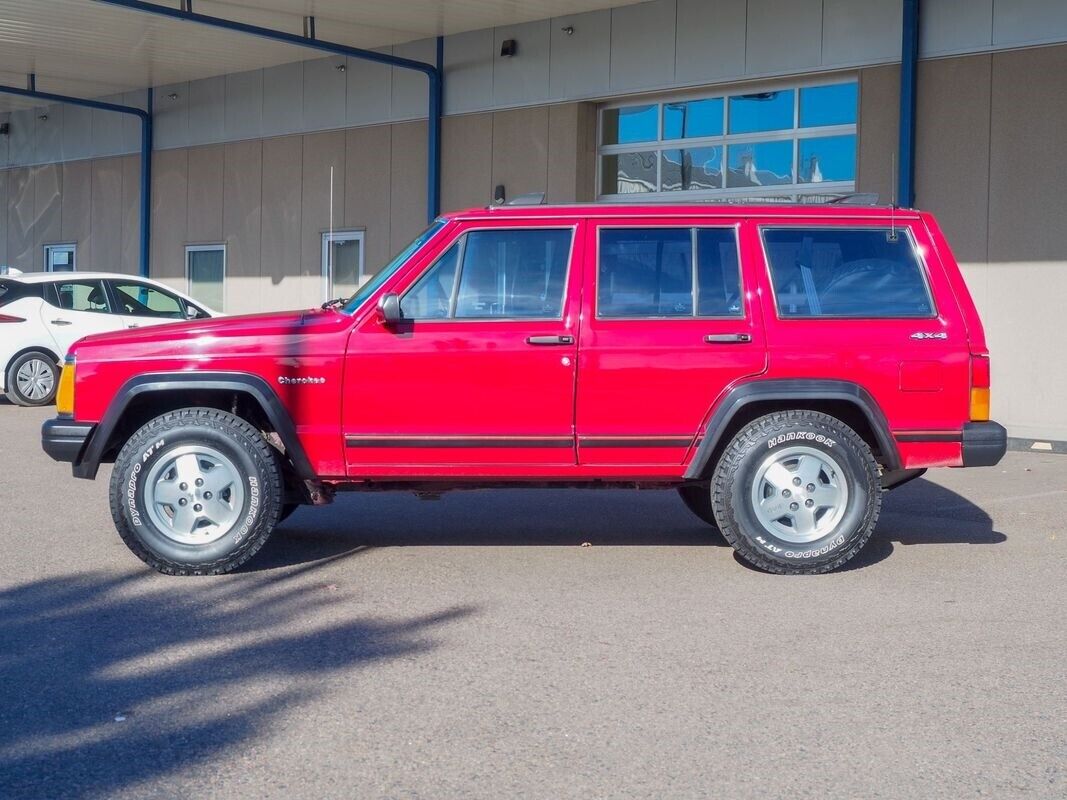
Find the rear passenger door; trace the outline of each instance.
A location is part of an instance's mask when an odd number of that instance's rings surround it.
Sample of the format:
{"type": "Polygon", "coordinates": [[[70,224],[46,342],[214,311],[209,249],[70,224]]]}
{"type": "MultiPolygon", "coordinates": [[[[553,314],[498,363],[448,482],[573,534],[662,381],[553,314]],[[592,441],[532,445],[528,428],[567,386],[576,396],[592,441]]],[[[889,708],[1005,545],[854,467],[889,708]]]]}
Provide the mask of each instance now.
{"type": "Polygon", "coordinates": [[[79,339],[92,334],[120,330],[123,326],[122,319],[114,313],[103,281],[98,279],[84,279],[55,282],[46,287],[44,297],[46,302],[41,306],[42,321],[55,342],[59,353],[65,355],[70,346],[79,339]]]}
{"type": "Polygon", "coordinates": [[[711,406],[727,387],[740,379],[760,373],[765,368],[765,345],[751,276],[742,266],[738,226],[695,219],[651,225],[625,225],[604,221],[590,224],[585,288],[585,313],[579,349],[579,375],[576,408],[579,464],[584,465],[648,465],[653,474],[669,473],[683,463],[711,406]]]}

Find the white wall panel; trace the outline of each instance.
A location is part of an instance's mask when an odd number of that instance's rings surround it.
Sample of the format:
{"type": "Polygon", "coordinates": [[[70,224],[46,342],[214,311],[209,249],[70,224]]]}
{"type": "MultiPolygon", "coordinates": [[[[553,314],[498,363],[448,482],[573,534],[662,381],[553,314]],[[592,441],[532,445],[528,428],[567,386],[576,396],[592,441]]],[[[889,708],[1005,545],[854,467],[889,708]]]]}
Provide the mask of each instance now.
{"type": "MultiPolygon", "coordinates": [[[[124,152],[123,137],[123,115],[114,112],[97,109],[92,109],[92,122],[91,129],[93,154],[101,156],[117,155],[124,152]]],[[[101,98],[106,102],[122,102],[120,96],[101,98]]]]}
{"type": "Polygon", "coordinates": [[[593,97],[606,95],[610,89],[611,35],[611,10],[605,10],[556,18],[551,21],[551,38],[549,92],[552,99],[567,99],[593,97]],[[569,35],[562,30],[573,26],[574,33],[569,35]]]}
{"type": "Polygon", "coordinates": [[[1064,40],[1067,36],[1067,0],[999,0],[993,6],[993,47],[1017,46],[1064,40]]]}
{"type": "MultiPolygon", "coordinates": [[[[0,165],[7,166],[10,164],[10,135],[6,136],[0,136],[0,165]]],[[[4,112],[0,114],[0,124],[10,123],[10,113],[4,112]]],[[[0,227],[6,224],[6,215],[0,212],[0,227]]],[[[4,252],[4,245],[0,242],[0,262],[3,262],[4,252]]],[[[6,182],[3,186],[4,191],[6,191],[6,182]]]]}
{"type": "Polygon", "coordinates": [[[677,42],[676,49],[676,81],[681,84],[692,84],[744,76],[745,66],[747,0],[678,0],[677,42]]]}
{"type": "Polygon", "coordinates": [[[259,137],[262,133],[263,105],[263,70],[254,70],[226,75],[225,122],[225,135],[227,140],[237,140],[259,137]]]}
{"type": "Polygon", "coordinates": [[[920,15],[920,53],[922,57],[970,52],[989,48],[992,44],[993,0],[922,0],[920,15]]]}
{"type": "Polygon", "coordinates": [[[263,70],[263,113],[262,126],[264,137],[298,132],[303,129],[303,63],[295,62],[263,70]]]}
{"type": "Polygon", "coordinates": [[[550,45],[550,20],[535,22],[494,29],[493,68],[493,104],[499,107],[511,106],[543,102],[548,98],[550,72],[549,67],[550,45]],[[516,40],[517,55],[503,59],[500,55],[500,49],[503,42],[510,39],[516,40]]]}
{"type": "Polygon", "coordinates": [[[647,3],[611,9],[611,44],[610,89],[615,92],[668,85],[674,81],[674,50],[676,27],[676,0],[655,0],[647,3]]]}
{"type": "Polygon", "coordinates": [[[225,140],[225,76],[190,82],[189,119],[189,132],[190,144],[197,144],[221,142],[225,140]]]}
{"type": "Polygon", "coordinates": [[[163,149],[186,146],[189,142],[188,121],[189,87],[188,82],[155,88],[154,94],[153,127],[154,148],[163,149]]]}
{"type": "Polygon", "coordinates": [[[902,0],[823,0],[823,39],[822,60],[823,66],[856,65],[899,60],[901,51],[902,23],[902,0]]]}
{"type": "Polygon", "coordinates": [[[761,75],[787,73],[811,68],[821,63],[822,39],[822,0],[794,0],[784,3],[779,0],[749,0],[747,32],[746,75],[761,75]]]}
{"type": "Polygon", "coordinates": [[[444,50],[444,65],[446,77],[444,88],[444,102],[445,114],[463,113],[485,107],[487,98],[492,97],[494,57],[494,32],[491,28],[454,35],[446,40],[444,50]]]}
{"type": "Polygon", "coordinates": [[[321,130],[344,127],[346,118],[347,82],[347,60],[339,55],[305,62],[303,77],[303,121],[305,130],[321,130]],[[344,67],[344,71],[337,69],[339,66],[344,67]]]}
{"type": "MultiPolygon", "coordinates": [[[[142,126],[140,118],[130,114],[119,114],[122,130],[122,153],[136,153],[140,151],[142,126]]],[[[113,100],[118,104],[136,108],[146,109],[147,93],[141,90],[127,92],[113,100]]]]}
{"type": "Polygon", "coordinates": [[[34,162],[41,164],[45,164],[62,160],[63,156],[62,149],[64,122],[64,113],[67,107],[59,104],[38,110],[38,116],[34,118],[35,127],[34,132],[34,162]],[[39,115],[46,115],[47,119],[43,121],[39,119],[39,115]]]}
{"type": "MultiPolygon", "coordinates": [[[[394,120],[407,120],[428,117],[428,80],[425,75],[414,70],[393,68],[392,83],[392,115],[394,120]]],[[[426,39],[395,46],[392,51],[397,56],[429,63],[436,63],[436,40],[426,39]]]]}
{"type": "Polygon", "coordinates": [[[348,59],[346,72],[347,82],[346,124],[352,126],[379,123],[387,121],[391,118],[393,69],[389,66],[360,59],[348,59]]]}
{"type": "Polygon", "coordinates": [[[64,108],[62,139],[62,151],[64,160],[71,160],[87,158],[92,155],[91,144],[92,110],[86,107],[69,105],[64,108]]]}

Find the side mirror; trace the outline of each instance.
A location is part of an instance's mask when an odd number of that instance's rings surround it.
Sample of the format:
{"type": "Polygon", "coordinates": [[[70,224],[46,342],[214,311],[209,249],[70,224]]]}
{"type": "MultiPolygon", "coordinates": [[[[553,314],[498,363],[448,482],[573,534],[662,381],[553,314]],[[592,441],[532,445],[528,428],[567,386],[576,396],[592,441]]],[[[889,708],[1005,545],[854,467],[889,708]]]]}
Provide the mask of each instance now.
{"type": "Polygon", "coordinates": [[[184,318],[186,320],[194,320],[200,318],[201,315],[199,309],[191,305],[187,304],[185,305],[184,318]]]}
{"type": "Polygon", "coordinates": [[[399,294],[394,293],[385,293],[380,299],[378,305],[379,316],[383,323],[387,325],[393,325],[399,323],[402,319],[399,294]]]}

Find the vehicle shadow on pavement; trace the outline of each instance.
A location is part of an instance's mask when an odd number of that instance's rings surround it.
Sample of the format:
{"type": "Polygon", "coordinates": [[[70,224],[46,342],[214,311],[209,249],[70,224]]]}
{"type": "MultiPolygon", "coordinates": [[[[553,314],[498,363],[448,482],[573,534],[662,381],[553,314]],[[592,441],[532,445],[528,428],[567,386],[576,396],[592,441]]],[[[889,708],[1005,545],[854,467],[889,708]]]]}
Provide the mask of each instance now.
{"type": "MultiPolygon", "coordinates": [[[[248,571],[269,570],[322,559],[334,560],[366,548],[420,546],[579,546],[586,543],[596,546],[729,546],[717,531],[690,514],[674,491],[642,490],[521,489],[468,491],[446,494],[438,501],[421,501],[407,493],[353,493],[340,495],[330,507],[300,509],[277,529],[263,551],[243,568],[248,571]]],[[[951,544],[995,544],[1005,541],[986,512],[962,496],[935,483],[919,479],[886,494],[879,524],[865,548],[845,568],[854,570],[876,564],[892,555],[894,545],[951,544]]]]}
{"type": "Polygon", "coordinates": [[[412,660],[441,646],[442,627],[475,613],[471,606],[455,607],[408,618],[365,618],[348,613],[353,600],[335,586],[305,579],[314,568],[304,567],[281,576],[245,576],[179,581],[140,571],[119,577],[100,573],[75,574],[17,585],[0,590],[0,797],[109,797],[129,787],[216,760],[221,749],[246,747],[325,684],[323,677],[394,659],[412,660]]]}

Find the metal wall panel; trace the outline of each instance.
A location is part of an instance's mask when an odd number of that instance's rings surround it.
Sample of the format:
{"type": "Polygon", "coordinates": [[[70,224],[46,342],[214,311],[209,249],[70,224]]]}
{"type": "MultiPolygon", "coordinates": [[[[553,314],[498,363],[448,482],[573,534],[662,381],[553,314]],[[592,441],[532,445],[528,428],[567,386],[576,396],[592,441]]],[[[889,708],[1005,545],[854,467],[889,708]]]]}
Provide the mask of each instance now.
{"type": "Polygon", "coordinates": [[[42,112],[32,109],[20,109],[11,112],[10,117],[9,148],[9,157],[11,165],[25,165],[32,164],[34,159],[34,142],[36,119],[37,114],[42,112]]]}
{"type": "Polygon", "coordinates": [[[608,94],[610,83],[611,39],[611,10],[604,10],[556,18],[551,21],[551,49],[549,85],[549,94],[554,99],[567,99],[608,94]],[[573,34],[567,34],[564,29],[570,27],[574,29],[573,34]]]}
{"type": "Polygon", "coordinates": [[[9,174],[7,170],[0,170],[0,265],[7,265],[8,235],[9,197],[8,189],[9,183],[9,174]]]}
{"type": "Polygon", "coordinates": [[[128,155],[121,158],[122,184],[122,218],[120,271],[126,274],[135,275],[140,271],[140,186],[141,164],[139,155],[128,155]]]}
{"type": "Polygon", "coordinates": [[[45,164],[33,168],[33,176],[35,203],[34,243],[35,259],[43,268],[43,244],[62,242],[62,170],[60,164],[45,164]]]}
{"type": "Polygon", "coordinates": [[[898,148],[900,68],[896,65],[863,69],[860,73],[860,103],[857,129],[858,141],[856,191],[878,194],[880,202],[885,203],[892,201],[896,179],[896,162],[898,148]]]}
{"type": "Polygon", "coordinates": [[[7,253],[7,265],[25,271],[34,271],[33,228],[35,209],[34,188],[30,168],[19,168],[8,171],[8,196],[7,253]]]}
{"type": "Polygon", "coordinates": [[[85,269],[93,264],[91,242],[92,163],[86,160],[66,162],[62,166],[63,174],[62,178],[61,239],[65,242],[73,242],[77,244],[77,254],[78,266],[85,269]]]}
{"type": "Polygon", "coordinates": [[[38,116],[34,118],[34,151],[33,158],[35,163],[45,164],[62,160],[63,156],[62,149],[65,111],[67,107],[59,105],[39,109],[38,116]],[[41,120],[39,116],[47,116],[46,120],[41,120]]]}
{"type": "Polygon", "coordinates": [[[458,116],[444,119],[442,130],[444,158],[442,164],[442,210],[449,211],[487,205],[492,201],[492,191],[493,115],[484,113],[458,116]]]}
{"type": "Polygon", "coordinates": [[[93,234],[93,267],[98,270],[107,271],[121,271],[122,247],[122,167],[121,158],[96,159],[93,163],[91,223],[93,234]]]}
{"type": "Polygon", "coordinates": [[[611,9],[611,39],[610,90],[619,92],[668,85],[673,82],[675,62],[674,45],[676,30],[676,0],[655,0],[642,4],[611,9]]]}
{"type": "MultiPolygon", "coordinates": [[[[421,73],[408,69],[392,68],[392,98],[391,102],[392,120],[404,120],[424,118],[428,117],[428,78],[421,73]]],[[[394,55],[433,64],[436,59],[436,41],[432,39],[426,39],[395,46],[393,50],[394,55]]]]}
{"type": "Polygon", "coordinates": [[[351,126],[381,123],[389,121],[392,111],[392,84],[393,70],[389,66],[360,59],[348,59],[346,73],[347,81],[346,124],[351,126]]]}
{"type": "Polygon", "coordinates": [[[549,107],[542,106],[493,113],[492,185],[505,185],[508,200],[527,193],[547,191],[549,126],[549,107]]]}
{"type": "Polygon", "coordinates": [[[303,137],[289,136],[263,140],[263,163],[270,166],[263,171],[262,184],[261,273],[270,284],[263,289],[267,307],[286,307],[283,298],[288,287],[285,283],[286,277],[299,274],[300,260],[301,216],[301,185],[303,137]]]}
{"type": "MultiPolygon", "coordinates": [[[[9,150],[10,140],[10,136],[0,136],[0,166],[8,166],[10,163],[10,155],[9,150]]],[[[10,112],[0,113],[0,124],[10,123],[10,112]]],[[[2,262],[4,249],[0,248],[0,262],[2,262]]]]}
{"type": "Polygon", "coordinates": [[[924,57],[974,51],[991,47],[993,42],[993,0],[921,0],[920,55],[924,57]]]}
{"type": "MultiPolygon", "coordinates": [[[[123,133],[123,115],[98,109],[91,109],[92,121],[91,128],[93,156],[109,156],[118,155],[124,152],[123,133]]],[[[121,103],[121,97],[110,96],[104,98],[105,102],[116,102],[121,103]]]]}
{"type": "Polygon", "coordinates": [[[263,104],[262,129],[264,137],[303,131],[303,63],[295,62],[263,70],[263,104]]]}
{"type": "Polygon", "coordinates": [[[902,0],[823,0],[823,30],[822,65],[829,66],[867,64],[900,60],[902,31],[902,0]]]}
{"type": "Polygon", "coordinates": [[[746,26],[747,0],[678,0],[678,11],[675,80],[680,84],[702,83],[743,76],[745,71],[746,26]]]}
{"type": "Polygon", "coordinates": [[[305,130],[325,130],[342,127],[346,124],[347,70],[347,60],[343,57],[335,57],[308,61],[304,63],[303,84],[303,124],[305,130]]]}
{"type": "Polygon", "coordinates": [[[225,140],[225,76],[220,76],[190,83],[189,122],[189,144],[217,143],[225,140]]]}
{"type": "Polygon", "coordinates": [[[62,133],[62,158],[68,160],[89,158],[92,154],[92,139],[91,135],[92,115],[92,109],[80,106],[69,105],[64,107],[62,133]]]}
{"type": "Polygon", "coordinates": [[[159,87],[154,91],[153,114],[153,126],[154,148],[163,149],[188,146],[189,141],[189,121],[188,108],[190,100],[189,83],[181,83],[159,87]]]}
{"type": "Polygon", "coordinates": [[[230,140],[238,140],[254,138],[262,135],[263,107],[263,69],[226,75],[225,96],[225,139],[230,140]]]}
{"type": "MultiPolygon", "coordinates": [[[[151,277],[171,280],[175,286],[185,289],[185,276],[184,247],[187,241],[188,195],[188,150],[184,149],[158,151],[153,158],[152,224],[151,251],[151,277]]],[[[97,234],[95,226],[93,230],[94,252],[94,266],[96,265],[95,244],[97,234]]]]}
{"type": "Polygon", "coordinates": [[[541,102],[547,99],[549,89],[550,19],[524,24],[494,29],[493,62],[493,103],[497,108],[541,102]],[[510,39],[515,40],[517,49],[514,57],[500,57],[502,43],[510,39]]]}
{"type": "MultiPolygon", "coordinates": [[[[301,249],[299,275],[321,276],[321,253],[322,233],[329,229],[331,195],[330,188],[330,172],[333,168],[333,188],[332,199],[335,230],[344,221],[346,139],[343,130],[323,133],[304,135],[301,183],[302,191],[301,249]]],[[[314,305],[323,302],[322,288],[320,283],[315,294],[305,298],[304,303],[314,305]]]]}
{"type": "MultiPolygon", "coordinates": [[[[118,114],[122,128],[122,153],[140,153],[142,124],[139,117],[129,114],[118,114]]],[[[115,102],[122,105],[138,108],[144,110],[147,104],[147,93],[143,91],[124,92],[115,102]]]]}
{"type": "Polygon", "coordinates": [[[784,4],[778,0],[749,0],[746,45],[746,74],[754,76],[786,73],[808,69],[821,63],[822,39],[822,0],[794,0],[784,4]]]}
{"type": "Polygon", "coordinates": [[[343,226],[349,228],[367,230],[364,241],[366,269],[373,271],[384,265],[392,254],[390,235],[390,201],[392,190],[391,161],[392,136],[390,126],[372,126],[347,131],[345,143],[344,208],[343,226]]]}
{"type": "Polygon", "coordinates": [[[1011,47],[1067,40],[1067,3],[1063,0],[1002,0],[993,4],[993,47],[1011,47]]]}
{"type": "Polygon", "coordinates": [[[188,243],[216,243],[222,240],[223,181],[224,167],[224,147],[220,145],[191,148],[188,152],[188,209],[187,236],[188,243]]]}
{"type": "Polygon", "coordinates": [[[392,190],[390,200],[390,229],[391,253],[397,253],[412,240],[427,225],[426,212],[427,163],[425,145],[427,134],[427,124],[423,121],[391,125],[392,140],[391,145],[391,158],[392,190]]]}
{"type": "Polygon", "coordinates": [[[494,61],[496,55],[494,33],[491,28],[451,36],[447,39],[444,50],[444,63],[446,78],[444,85],[444,113],[452,114],[463,113],[482,108],[493,93],[494,61]]]}
{"type": "Polygon", "coordinates": [[[225,312],[230,313],[251,313],[262,309],[261,251],[262,219],[261,199],[262,191],[262,141],[235,142],[225,146],[224,157],[223,201],[223,240],[227,243],[226,261],[225,312]]]}

